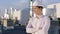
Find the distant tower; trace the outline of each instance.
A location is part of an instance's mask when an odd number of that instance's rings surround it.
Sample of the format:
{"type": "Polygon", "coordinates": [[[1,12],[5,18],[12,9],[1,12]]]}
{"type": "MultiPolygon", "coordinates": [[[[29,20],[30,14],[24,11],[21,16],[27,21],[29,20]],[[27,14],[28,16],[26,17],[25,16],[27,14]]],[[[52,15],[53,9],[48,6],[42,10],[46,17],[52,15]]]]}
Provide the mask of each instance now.
{"type": "Polygon", "coordinates": [[[7,14],[7,9],[5,9],[5,13],[7,14]]]}
{"type": "Polygon", "coordinates": [[[42,10],[43,15],[46,15],[46,8],[43,8],[43,12],[42,10]]]}
{"type": "Polygon", "coordinates": [[[16,8],[15,11],[17,11],[16,8]]]}
{"type": "Polygon", "coordinates": [[[9,19],[9,17],[7,9],[5,9],[5,11],[4,18],[9,19]]]}
{"type": "Polygon", "coordinates": [[[13,18],[13,10],[12,9],[14,8],[9,8],[11,9],[10,18],[13,18]]]}
{"type": "Polygon", "coordinates": [[[10,8],[11,10],[11,15],[12,13],[12,8],[10,8]]]}
{"type": "Polygon", "coordinates": [[[30,15],[32,18],[32,0],[30,2],[30,15]]]}

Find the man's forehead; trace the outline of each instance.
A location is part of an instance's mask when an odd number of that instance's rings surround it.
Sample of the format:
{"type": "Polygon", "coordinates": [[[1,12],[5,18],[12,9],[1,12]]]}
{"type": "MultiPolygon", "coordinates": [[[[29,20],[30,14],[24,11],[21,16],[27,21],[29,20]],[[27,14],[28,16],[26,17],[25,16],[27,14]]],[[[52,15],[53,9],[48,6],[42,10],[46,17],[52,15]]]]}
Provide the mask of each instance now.
{"type": "Polygon", "coordinates": [[[32,8],[39,8],[37,6],[33,6],[32,8]]]}

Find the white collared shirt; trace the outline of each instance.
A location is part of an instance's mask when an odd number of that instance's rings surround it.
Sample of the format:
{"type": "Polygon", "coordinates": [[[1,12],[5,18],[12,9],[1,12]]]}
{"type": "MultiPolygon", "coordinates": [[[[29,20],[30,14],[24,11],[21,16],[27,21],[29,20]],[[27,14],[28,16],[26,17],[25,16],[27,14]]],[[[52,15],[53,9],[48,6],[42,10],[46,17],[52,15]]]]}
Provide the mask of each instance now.
{"type": "Polygon", "coordinates": [[[28,26],[27,24],[26,31],[27,33],[38,34],[48,34],[49,26],[50,28],[50,20],[47,16],[41,15],[38,20],[36,17],[32,17],[29,21],[28,26]],[[41,28],[43,29],[38,29],[41,28]]]}

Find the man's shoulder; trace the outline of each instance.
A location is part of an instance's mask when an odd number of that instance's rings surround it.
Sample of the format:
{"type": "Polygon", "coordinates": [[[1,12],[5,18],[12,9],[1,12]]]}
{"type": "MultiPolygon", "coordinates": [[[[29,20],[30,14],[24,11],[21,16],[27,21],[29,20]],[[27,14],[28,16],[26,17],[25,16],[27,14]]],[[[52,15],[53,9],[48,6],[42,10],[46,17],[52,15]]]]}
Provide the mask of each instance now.
{"type": "Polygon", "coordinates": [[[49,19],[49,17],[45,15],[43,15],[43,18],[48,19],[49,19]]]}

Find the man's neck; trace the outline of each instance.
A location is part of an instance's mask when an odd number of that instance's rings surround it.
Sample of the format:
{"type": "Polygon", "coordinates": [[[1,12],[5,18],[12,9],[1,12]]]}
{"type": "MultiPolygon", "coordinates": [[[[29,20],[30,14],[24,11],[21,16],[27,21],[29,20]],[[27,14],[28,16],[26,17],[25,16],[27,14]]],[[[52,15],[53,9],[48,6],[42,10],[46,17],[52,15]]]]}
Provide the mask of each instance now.
{"type": "Polygon", "coordinates": [[[43,14],[38,14],[40,15],[36,15],[36,18],[40,19],[38,18],[43,14]]]}

